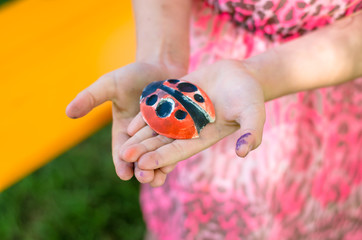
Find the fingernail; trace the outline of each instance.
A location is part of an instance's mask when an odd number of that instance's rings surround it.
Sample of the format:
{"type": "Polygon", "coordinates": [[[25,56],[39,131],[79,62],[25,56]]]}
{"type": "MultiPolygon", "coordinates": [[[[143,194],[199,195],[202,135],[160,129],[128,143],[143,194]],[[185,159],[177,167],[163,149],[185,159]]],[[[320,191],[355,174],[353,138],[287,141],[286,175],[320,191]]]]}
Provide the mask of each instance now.
{"type": "Polygon", "coordinates": [[[250,137],[251,133],[246,133],[242,135],[237,141],[236,146],[236,150],[239,150],[242,145],[248,144],[249,143],[245,140],[249,135],[250,137]]]}
{"type": "Polygon", "coordinates": [[[71,104],[69,104],[66,108],[65,113],[69,118],[73,119],[77,119],[79,117],[73,116],[69,116],[69,113],[67,112],[71,111],[69,109],[71,104]]]}

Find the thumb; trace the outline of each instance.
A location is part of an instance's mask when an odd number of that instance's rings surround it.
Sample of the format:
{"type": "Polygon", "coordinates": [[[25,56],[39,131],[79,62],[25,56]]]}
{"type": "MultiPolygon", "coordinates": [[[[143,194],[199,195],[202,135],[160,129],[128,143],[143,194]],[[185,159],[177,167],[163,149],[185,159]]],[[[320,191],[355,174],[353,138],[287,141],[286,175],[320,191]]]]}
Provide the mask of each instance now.
{"type": "Polygon", "coordinates": [[[239,120],[240,128],[240,136],[236,143],[236,154],[240,157],[245,157],[251,151],[255,149],[261,144],[262,138],[263,129],[265,121],[265,109],[264,104],[255,105],[251,106],[241,113],[239,120]]]}
{"type": "Polygon", "coordinates": [[[115,90],[113,74],[109,73],[101,77],[95,82],[87,88],[80,92],[66,108],[66,115],[71,118],[77,118],[82,117],[92,110],[92,109],[101,104],[113,98],[115,90]]]}

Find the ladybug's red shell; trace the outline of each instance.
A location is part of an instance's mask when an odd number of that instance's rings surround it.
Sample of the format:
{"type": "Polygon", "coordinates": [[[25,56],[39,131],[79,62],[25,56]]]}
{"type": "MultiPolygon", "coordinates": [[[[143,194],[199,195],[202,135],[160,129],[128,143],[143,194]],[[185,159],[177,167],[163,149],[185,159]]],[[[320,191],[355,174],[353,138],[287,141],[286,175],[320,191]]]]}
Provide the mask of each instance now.
{"type": "Polygon", "coordinates": [[[169,79],[164,81],[154,82],[148,85],[143,91],[140,102],[140,109],[144,120],[153,130],[159,134],[176,139],[186,139],[198,137],[201,130],[207,124],[215,121],[215,113],[213,105],[211,101],[204,91],[193,84],[189,82],[176,79],[169,79]]]}

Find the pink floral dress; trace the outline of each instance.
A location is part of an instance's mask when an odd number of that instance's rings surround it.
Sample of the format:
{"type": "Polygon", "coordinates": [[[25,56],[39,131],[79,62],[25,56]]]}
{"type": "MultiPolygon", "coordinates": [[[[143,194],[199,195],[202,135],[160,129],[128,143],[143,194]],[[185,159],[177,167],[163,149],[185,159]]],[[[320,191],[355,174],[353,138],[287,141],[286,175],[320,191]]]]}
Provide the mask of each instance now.
{"type": "MultiPolygon", "coordinates": [[[[362,240],[362,78],[342,85],[289,95],[266,103],[267,120],[265,125],[262,145],[245,159],[238,158],[235,153],[235,143],[238,136],[233,135],[193,157],[178,164],[177,168],[170,174],[164,186],[155,189],[144,184],[141,194],[141,202],[147,227],[159,239],[268,239],[272,240],[293,239],[331,239],[362,240]]],[[[192,52],[190,66],[191,71],[202,65],[211,63],[224,58],[243,59],[264,51],[281,43],[298,37],[362,9],[362,1],[346,0],[210,0],[206,2],[195,1],[192,22],[192,52]]]]}

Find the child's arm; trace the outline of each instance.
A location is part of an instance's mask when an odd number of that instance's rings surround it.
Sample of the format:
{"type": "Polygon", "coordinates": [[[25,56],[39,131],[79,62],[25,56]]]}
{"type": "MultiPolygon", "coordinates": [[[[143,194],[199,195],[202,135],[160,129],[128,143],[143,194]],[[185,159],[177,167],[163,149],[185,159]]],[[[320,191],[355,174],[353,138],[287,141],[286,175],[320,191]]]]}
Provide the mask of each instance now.
{"type": "Polygon", "coordinates": [[[278,97],[297,92],[340,84],[347,81],[353,80],[362,75],[362,10],[354,15],[338,21],[329,26],[325,27],[300,38],[243,61],[251,73],[262,84],[265,95],[267,101],[278,97]]]}
{"type": "Polygon", "coordinates": [[[167,0],[154,0],[150,1],[140,0],[133,0],[134,12],[136,21],[137,39],[137,60],[140,61],[154,62],[158,63],[161,62],[169,66],[177,67],[183,69],[185,74],[188,67],[189,55],[189,34],[190,16],[191,0],[175,0],[171,1],[167,0]]]}
{"type": "MultiPolygon", "coordinates": [[[[154,0],[150,1],[140,0],[133,0],[136,21],[137,35],[137,61],[114,71],[106,74],[98,79],[95,83],[79,93],[71,103],[67,107],[66,114],[72,118],[78,118],[83,116],[97,106],[107,101],[113,101],[112,153],[115,167],[118,175],[121,179],[126,180],[130,179],[134,173],[133,165],[122,160],[119,156],[119,150],[121,146],[129,137],[126,131],[127,126],[131,120],[139,110],[139,97],[143,88],[150,82],[162,80],[168,78],[176,78],[182,76],[187,73],[189,44],[188,40],[189,24],[190,0],[154,0]]],[[[147,181],[154,178],[154,174],[160,175],[160,170],[139,172],[136,166],[136,177],[142,182],[147,181]]]]}
{"type": "Polygon", "coordinates": [[[224,60],[202,68],[181,78],[192,82],[204,89],[214,103],[216,111],[216,122],[208,125],[201,131],[200,138],[187,140],[159,141],[160,136],[143,137],[142,132],[147,132],[147,128],[139,114],[129,126],[128,132],[143,141],[136,142],[132,136],[133,144],[120,150],[125,160],[130,162],[137,161],[140,168],[148,170],[168,166],[174,166],[177,162],[185,159],[205,149],[230,134],[238,130],[240,138],[236,142],[236,154],[243,157],[251,150],[256,148],[261,142],[265,117],[264,102],[289,94],[301,91],[339,84],[362,76],[362,12],[352,17],[347,18],[295,40],[269,50],[261,54],[242,61],[230,60],[224,60]]]}

